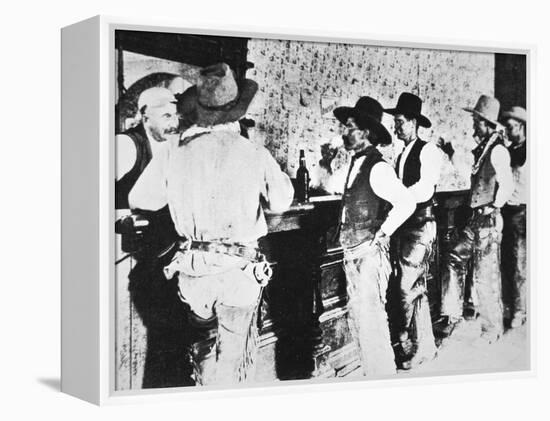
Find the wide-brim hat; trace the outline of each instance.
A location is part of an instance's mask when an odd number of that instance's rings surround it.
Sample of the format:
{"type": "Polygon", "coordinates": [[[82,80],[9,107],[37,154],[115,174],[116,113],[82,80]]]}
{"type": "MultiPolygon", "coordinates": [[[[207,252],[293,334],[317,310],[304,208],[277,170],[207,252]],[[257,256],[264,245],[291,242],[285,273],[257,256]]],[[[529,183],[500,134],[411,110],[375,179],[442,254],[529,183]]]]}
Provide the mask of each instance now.
{"type": "Polygon", "coordinates": [[[478,100],[474,108],[466,107],[462,109],[479,117],[495,126],[499,126],[498,119],[500,108],[500,102],[496,98],[485,95],[481,95],[478,100]]]}
{"type": "Polygon", "coordinates": [[[502,113],[501,120],[502,121],[506,120],[510,118],[517,120],[521,122],[526,123],[527,119],[527,116],[526,109],[522,107],[516,106],[515,106],[507,110],[502,113]]]}
{"type": "Polygon", "coordinates": [[[258,89],[258,85],[255,81],[247,79],[237,82],[234,74],[227,64],[221,63],[201,69],[198,84],[189,88],[182,94],[177,96],[178,102],[178,111],[187,123],[206,127],[238,121],[246,114],[248,108],[258,89]]]}
{"type": "Polygon", "coordinates": [[[378,138],[379,143],[382,144],[387,145],[392,143],[391,135],[381,122],[383,113],[383,108],[379,102],[372,98],[367,96],[362,96],[357,102],[354,107],[348,107],[344,106],[335,108],[333,112],[334,116],[343,124],[347,123],[348,118],[353,117],[358,127],[362,130],[366,128],[374,131],[378,138]]]}
{"type": "Polygon", "coordinates": [[[431,121],[425,116],[421,113],[422,107],[422,100],[417,96],[411,93],[404,92],[399,96],[397,104],[395,108],[383,109],[387,113],[393,115],[401,114],[406,116],[415,118],[417,121],[419,126],[427,128],[431,128],[431,121]]]}

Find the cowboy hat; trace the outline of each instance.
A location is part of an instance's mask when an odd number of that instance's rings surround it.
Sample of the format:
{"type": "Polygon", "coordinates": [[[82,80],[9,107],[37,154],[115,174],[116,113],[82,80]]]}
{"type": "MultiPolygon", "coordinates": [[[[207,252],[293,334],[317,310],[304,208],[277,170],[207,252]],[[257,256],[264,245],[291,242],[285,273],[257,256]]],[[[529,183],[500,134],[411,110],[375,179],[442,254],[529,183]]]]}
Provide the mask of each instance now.
{"type": "Polygon", "coordinates": [[[523,123],[527,123],[526,122],[527,117],[525,108],[517,106],[515,106],[504,112],[502,114],[501,121],[511,118],[519,121],[523,123]]]}
{"type": "Polygon", "coordinates": [[[417,96],[411,93],[404,92],[406,93],[401,93],[398,99],[397,105],[395,108],[383,109],[387,113],[393,115],[401,114],[406,116],[415,118],[420,126],[427,128],[431,127],[431,123],[429,119],[425,116],[421,114],[422,100],[417,96]]]}
{"type": "Polygon", "coordinates": [[[199,126],[206,127],[237,121],[244,116],[258,88],[257,82],[246,78],[238,85],[234,73],[226,63],[219,63],[204,68],[200,71],[198,83],[178,96],[178,110],[184,119],[199,126]]]}
{"type": "Polygon", "coordinates": [[[500,102],[496,98],[485,95],[481,95],[478,100],[474,108],[466,107],[462,109],[479,117],[495,126],[498,126],[498,118],[500,107],[500,102]]]}
{"type": "Polygon", "coordinates": [[[367,128],[374,131],[378,136],[379,143],[386,145],[392,143],[392,139],[390,134],[381,122],[383,113],[383,108],[379,102],[372,98],[367,96],[362,96],[357,102],[354,107],[338,107],[334,109],[333,114],[343,125],[347,123],[348,118],[353,117],[359,129],[363,130],[367,128]]]}

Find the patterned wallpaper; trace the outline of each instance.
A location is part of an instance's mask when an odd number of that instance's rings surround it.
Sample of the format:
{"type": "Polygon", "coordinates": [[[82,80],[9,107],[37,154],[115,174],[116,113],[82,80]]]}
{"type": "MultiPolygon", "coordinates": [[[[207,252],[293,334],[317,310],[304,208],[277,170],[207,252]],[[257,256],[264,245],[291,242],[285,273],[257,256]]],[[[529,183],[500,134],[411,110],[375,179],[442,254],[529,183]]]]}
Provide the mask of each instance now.
{"type": "MultiPolygon", "coordinates": [[[[251,39],[248,45],[249,51],[248,58],[255,66],[246,76],[257,81],[260,88],[249,109],[249,115],[256,120],[256,127],[250,137],[266,146],[289,175],[294,176],[297,168],[299,149],[305,149],[307,163],[314,181],[327,175],[317,166],[321,155],[321,145],[330,142],[337,144],[340,140],[340,128],[331,111],[338,105],[353,105],[361,95],[370,95],[379,100],[384,107],[394,107],[400,92],[407,91],[417,94],[424,100],[423,112],[432,120],[432,129],[420,129],[420,136],[426,140],[436,141],[440,136],[451,142],[456,152],[452,164],[445,158],[438,190],[452,190],[468,188],[471,162],[472,126],[470,115],[461,109],[465,106],[473,106],[481,93],[493,95],[494,89],[494,54],[435,50],[276,40],[251,39]]],[[[135,101],[140,90],[159,82],[149,76],[169,74],[180,76],[186,86],[195,83],[199,68],[185,64],[124,52],[124,70],[125,86],[131,90],[121,110],[121,119],[130,122],[135,112],[135,101]]],[[[345,151],[340,150],[333,164],[336,175],[332,181],[333,185],[343,184],[349,157],[345,151]]],[[[394,145],[381,151],[391,162],[402,146],[400,141],[394,138],[394,145]]],[[[383,123],[393,133],[393,119],[385,113],[383,123]]],[[[161,85],[167,86],[171,79],[161,85]]]]}
{"type": "MultiPolygon", "coordinates": [[[[407,91],[417,94],[424,100],[423,113],[432,120],[432,129],[420,129],[420,136],[426,140],[436,141],[441,136],[452,143],[455,150],[454,167],[447,159],[444,165],[438,190],[455,190],[469,187],[469,169],[471,164],[472,122],[470,115],[461,109],[466,106],[473,106],[481,93],[493,95],[494,89],[494,54],[367,46],[343,44],[254,39],[249,42],[248,60],[256,65],[246,75],[259,83],[260,89],[249,109],[249,114],[257,123],[254,139],[265,144],[288,173],[294,177],[297,168],[299,149],[305,149],[310,173],[317,174],[322,144],[336,140],[341,132],[338,123],[332,116],[333,107],[340,105],[353,105],[360,96],[369,95],[379,100],[384,107],[394,107],[400,92],[407,91]]],[[[391,116],[385,115],[383,123],[392,133],[393,123],[391,116]]],[[[341,152],[338,157],[343,161],[336,166],[344,166],[348,154],[341,152]]],[[[395,152],[389,149],[390,160],[395,152]]]]}

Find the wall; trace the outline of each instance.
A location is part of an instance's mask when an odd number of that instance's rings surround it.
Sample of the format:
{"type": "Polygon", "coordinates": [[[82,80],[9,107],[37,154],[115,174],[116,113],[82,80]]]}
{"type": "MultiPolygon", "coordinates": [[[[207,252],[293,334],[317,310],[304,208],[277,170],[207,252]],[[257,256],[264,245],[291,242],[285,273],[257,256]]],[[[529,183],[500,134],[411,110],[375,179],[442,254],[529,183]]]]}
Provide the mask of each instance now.
{"type": "Polygon", "coordinates": [[[118,109],[118,122],[119,126],[117,131],[122,131],[133,124],[133,119],[137,111],[137,99],[142,91],[153,86],[160,86],[167,87],[175,93],[180,93],[197,82],[199,67],[183,63],[147,56],[126,51],[122,52],[122,74],[124,83],[125,93],[120,99],[118,109]]]}
{"type": "MultiPolygon", "coordinates": [[[[305,149],[308,166],[314,179],[319,173],[318,162],[321,156],[321,144],[338,139],[340,134],[339,123],[332,117],[332,110],[338,105],[353,105],[361,95],[370,95],[379,100],[384,107],[394,107],[400,92],[407,91],[417,94],[424,100],[423,113],[432,120],[432,129],[420,129],[420,136],[427,140],[437,141],[441,137],[451,142],[456,152],[452,165],[446,158],[438,187],[439,191],[469,188],[469,176],[472,159],[469,151],[473,145],[471,117],[461,107],[473,106],[481,93],[493,95],[495,82],[495,59],[494,54],[327,43],[251,39],[248,44],[248,60],[255,65],[246,75],[259,83],[260,88],[249,109],[249,115],[256,120],[257,125],[252,137],[266,146],[285,170],[293,177],[297,169],[299,149],[305,149]]],[[[180,75],[186,82],[195,83],[199,68],[195,66],[124,52],[124,79],[128,94],[126,100],[121,102],[120,116],[121,126],[131,124],[136,100],[140,90],[160,82],[155,78],[146,78],[152,74],[167,74],[180,75]]],[[[338,180],[332,184],[343,184],[349,155],[341,150],[334,165],[338,180]]],[[[384,152],[391,161],[399,150],[400,142],[395,138],[395,147],[384,152]]],[[[385,113],[384,124],[393,132],[393,119],[385,113]]]]}
{"type": "MultiPolygon", "coordinates": [[[[332,109],[339,105],[353,105],[361,95],[374,96],[385,107],[394,107],[400,92],[407,91],[417,94],[424,100],[423,113],[431,119],[433,126],[429,130],[421,129],[420,136],[428,140],[437,140],[440,136],[451,141],[456,152],[454,168],[447,160],[443,169],[438,191],[468,188],[471,159],[472,119],[461,107],[473,106],[481,93],[494,94],[494,54],[380,47],[342,44],[253,39],[249,43],[248,60],[256,65],[246,75],[259,83],[260,89],[248,112],[257,121],[256,139],[265,144],[285,170],[293,176],[297,169],[299,149],[305,149],[309,170],[315,174],[320,156],[320,145],[339,135],[338,123],[332,117],[332,109]]],[[[392,116],[385,115],[384,124],[392,131],[392,116]]]]}
{"type": "Polygon", "coordinates": [[[527,100],[526,92],[527,84],[526,73],[527,59],[526,55],[510,54],[495,54],[495,96],[500,100],[502,109],[506,109],[515,106],[520,106],[526,108],[527,100]]]}

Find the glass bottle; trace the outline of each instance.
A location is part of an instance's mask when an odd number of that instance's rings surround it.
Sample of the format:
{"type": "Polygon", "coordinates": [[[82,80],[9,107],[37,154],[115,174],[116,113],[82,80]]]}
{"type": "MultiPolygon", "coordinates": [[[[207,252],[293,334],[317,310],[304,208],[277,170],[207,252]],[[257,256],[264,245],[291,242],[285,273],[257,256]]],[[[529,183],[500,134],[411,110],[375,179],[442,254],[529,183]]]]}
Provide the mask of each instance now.
{"type": "Polygon", "coordinates": [[[309,201],[309,185],[310,181],[309,172],[306,166],[305,155],[304,150],[300,150],[299,161],[299,167],[296,174],[296,195],[297,201],[302,203],[309,201]]]}

